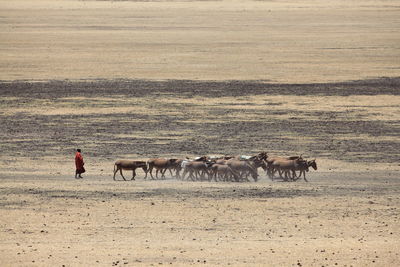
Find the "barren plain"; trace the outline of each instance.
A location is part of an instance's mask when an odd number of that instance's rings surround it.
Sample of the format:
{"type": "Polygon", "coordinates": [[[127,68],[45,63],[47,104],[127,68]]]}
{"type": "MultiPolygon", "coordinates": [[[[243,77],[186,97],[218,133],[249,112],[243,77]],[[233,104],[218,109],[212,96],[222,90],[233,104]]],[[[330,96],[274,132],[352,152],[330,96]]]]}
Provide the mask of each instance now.
{"type": "Polygon", "coordinates": [[[396,266],[400,264],[400,164],[400,120],[399,7],[396,1],[78,1],[71,0],[42,1],[17,0],[0,2],[0,266],[152,266],[156,265],[251,266],[396,266]],[[317,160],[318,170],[307,173],[309,183],[301,181],[290,183],[269,180],[263,172],[258,182],[238,183],[178,181],[172,177],[162,180],[144,180],[141,170],[135,182],[112,181],[113,162],[119,158],[144,159],[155,157],[192,157],[200,155],[252,154],[265,151],[272,155],[299,155],[317,160]],[[74,149],[82,148],[87,170],[82,180],[74,179],[74,149]]]}

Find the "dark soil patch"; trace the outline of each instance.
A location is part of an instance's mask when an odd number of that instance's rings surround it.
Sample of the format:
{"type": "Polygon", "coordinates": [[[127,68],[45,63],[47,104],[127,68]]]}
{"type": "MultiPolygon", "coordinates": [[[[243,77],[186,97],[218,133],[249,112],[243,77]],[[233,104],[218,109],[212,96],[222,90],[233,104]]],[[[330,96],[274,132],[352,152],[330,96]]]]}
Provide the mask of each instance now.
{"type": "MultiPolygon", "coordinates": [[[[322,111],[297,110],[251,109],[253,103],[248,102],[249,109],[233,109],[229,107],[208,105],[204,114],[185,113],[200,106],[196,103],[162,103],[154,109],[162,110],[157,114],[134,113],[45,115],[41,114],[15,113],[11,115],[0,114],[0,137],[2,141],[0,152],[5,158],[15,156],[32,158],[53,155],[59,156],[70,155],[77,146],[83,148],[87,157],[97,157],[108,160],[118,158],[126,154],[135,154],[143,158],[170,155],[183,156],[187,155],[255,153],[261,151],[286,154],[299,153],[312,157],[328,157],[353,161],[400,162],[400,142],[389,141],[383,137],[397,138],[400,132],[400,120],[385,121],[360,119],[357,113],[349,113],[332,110],[322,111]],[[361,134],[376,138],[365,140],[358,138],[361,134]],[[238,118],[223,120],[227,114],[238,118]],[[246,114],[251,120],[242,119],[241,114],[246,114]],[[163,113],[163,111],[172,111],[172,115],[163,113]],[[282,118],[277,115],[289,115],[282,118]]],[[[386,94],[399,95],[400,78],[383,78],[383,79],[326,84],[267,84],[255,82],[242,82],[236,81],[222,82],[166,81],[119,80],[20,82],[0,83],[0,103],[10,109],[31,104],[37,99],[48,98],[56,104],[63,105],[61,98],[81,96],[88,98],[122,96],[128,99],[146,98],[146,103],[152,99],[148,97],[161,98],[166,95],[178,99],[199,96],[212,97],[233,96],[238,97],[262,94],[273,95],[371,95],[386,94]],[[16,97],[9,100],[3,97],[16,97]]],[[[114,101],[90,104],[112,107],[117,106],[114,101]]],[[[76,100],[77,108],[85,105],[85,100],[76,100]]]]}

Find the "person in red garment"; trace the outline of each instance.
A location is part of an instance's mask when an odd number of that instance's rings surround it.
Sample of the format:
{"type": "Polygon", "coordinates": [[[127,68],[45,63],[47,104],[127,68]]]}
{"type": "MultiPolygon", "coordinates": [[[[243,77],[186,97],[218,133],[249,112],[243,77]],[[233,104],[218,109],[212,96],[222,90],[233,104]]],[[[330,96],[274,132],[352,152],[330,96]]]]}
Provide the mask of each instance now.
{"type": "Polygon", "coordinates": [[[85,172],[84,165],[83,157],[82,157],[81,153],[81,149],[77,149],[77,151],[75,155],[75,159],[76,171],[75,178],[84,178],[80,175],[85,172]]]}

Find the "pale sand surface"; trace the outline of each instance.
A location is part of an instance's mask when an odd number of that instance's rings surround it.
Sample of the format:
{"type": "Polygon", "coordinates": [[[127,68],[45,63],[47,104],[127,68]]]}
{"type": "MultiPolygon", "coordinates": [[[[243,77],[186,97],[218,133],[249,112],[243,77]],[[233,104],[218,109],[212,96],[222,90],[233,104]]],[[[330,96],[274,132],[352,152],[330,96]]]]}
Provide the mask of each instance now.
{"type": "Polygon", "coordinates": [[[87,1],[65,0],[50,1],[42,0],[1,0],[0,5],[0,80],[30,79],[84,79],[109,78],[215,80],[262,80],[291,83],[341,81],[380,77],[400,77],[399,51],[400,47],[400,7],[398,1],[347,1],[342,0],[328,1],[146,1],[87,1]]]}
{"type": "Polygon", "coordinates": [[[110,177],[88,175],[82,180],[76,180],[70,176],[37,176],[29,178],[14,177],[0,181],[1,205],[0,257],[2,266],[141,266],[162,265],[185,266],[190,265],[279,266],[395,266],[399,264],[400,243],[399,222],[400,186],[397,173],[388,172],[352,173],[340,172],[334,173],[320,172],[309,175],[310,182],[285,183],[271,182],[264,177],[257,183],[236,184],[187,182],[173,180],[159,181],[143,181],[141,172],[136,182],[113,182],[110,177]]]}
{"type": "Polygon", "coordinates": [[[400,198],[400,108],[399,90],[400,8],[398,1],[156,1],[0,0],[0,156],[0,266],[152,266],[156,265],[311,266],[400,266],[399,210],[400,198]],[[264,150],[273,155],[299,155],[317,159],[318,170],[307,173],[310,182],[283,183],[269,180],[262,172],[260,181],[247,183],[197,182],[178,181],[169,177],[164,181],[145,181],[140,170],[136,182],[112,181],[113,162],[120,158],[180,157],[210,154],[253,154],[264,150]],[[82,147],[87,171],[83,180],[74,180],[74,150],[82,147]],[[395,78],[369,80],[383,76],[395,78]]]}
{"type": "Polygon", "coordinates": [[[19,83],[1,83],[0,114],[2,144],[0,150],[0,266],[149,266],[154,265],[263,266],[396,266],[400,264],[400,230],[399,215],[400,193],[398,81],[394,79],[363,83],[307,85],[260,86],[249,83],[226,83],[122,81],[19,83]],[[301,153],[308,158],[317,158],[318,170],[307,173],[309,182],[284,183],[270,180],[260,171],[260,181],[256,183],[191,182],[172,179],[154,181],[144,180],[142,171],[138,170],[137,181],[112,181],[113,162],[119,158],[142,159],[153,157],[181,157],[208,154],[252,154],[266,150],[272,155],[297,155],[301,153]],[[77,146],[82,148],[87,170],[82,181],[74,179],[74,150],[77,146]]]}

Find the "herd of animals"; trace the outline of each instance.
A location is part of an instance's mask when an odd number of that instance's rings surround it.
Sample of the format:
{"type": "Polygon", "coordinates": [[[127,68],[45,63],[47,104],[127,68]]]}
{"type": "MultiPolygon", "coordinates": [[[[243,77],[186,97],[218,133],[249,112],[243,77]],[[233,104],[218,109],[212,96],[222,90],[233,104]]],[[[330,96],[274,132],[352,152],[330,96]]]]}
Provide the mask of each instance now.
{"type": "Polygon", "coordinates": [[[258,169],[262,168],[271,180],[278,179],[285,181],[296,181],[302,176],[307,183],[306,174],[310,167],[317,171],[317,164],[315,159],[311,160],[306,160],[301,156],[281,157],[269,156],[265,151],[253,156],[232,156],[210,157],[206,156],[198,157],[192,160],[188,158],[182,159],[173,158],[169,159],[161,158],[154,158],[146,161],[136,160],[119,160],[115,162],[113,179],[116,180],[116,175],[118,171],[125,181],[122,170],[131,170],[133,173],[131,180],[135,180],[136,173],[136,169],[141,168],[145,173],[145,180],[150,173],[151,179],[165,179],[166,172],[169,171],[170,175],[181,180],[204,181],[216,181],[235,182],[250,181],[249,177],[256,181],[258,180],[258,169]],[[153,170],[155,170],[155,178],[153,175],[153,170]]]}

